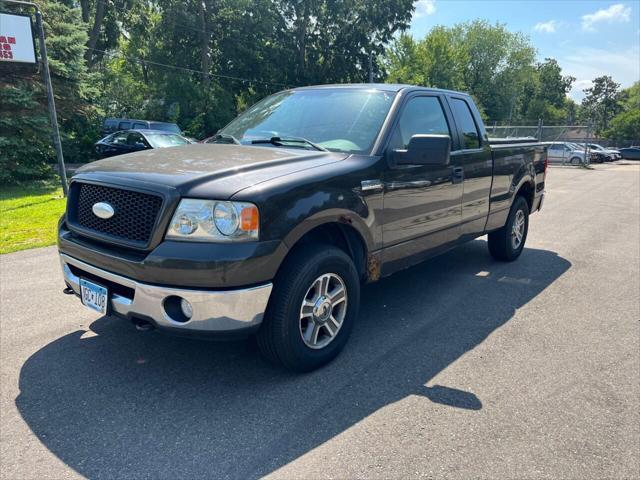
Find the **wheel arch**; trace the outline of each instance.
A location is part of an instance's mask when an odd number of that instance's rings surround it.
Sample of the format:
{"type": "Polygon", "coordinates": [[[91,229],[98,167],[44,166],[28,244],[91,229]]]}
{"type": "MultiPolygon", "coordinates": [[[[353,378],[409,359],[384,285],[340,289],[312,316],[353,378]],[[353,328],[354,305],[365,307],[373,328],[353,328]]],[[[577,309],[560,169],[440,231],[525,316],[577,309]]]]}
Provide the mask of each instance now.
{"type": "Polygon", "coordinates": [[[527,178],[523,178],[515,191],[516,192],[512,200],[512,204],[518,196],[524,197],[527,202],[530,213],[532,210],[535,197],[535,183],[533,179],[529,177],[525,177],[527,178]]]}
{"type": "Polygon", "coordinates": [[[352,258],[362,280],[377,280],[375,273],[370,272],[369,265],[371,261],[370,253],[373,249],[373,238],[363,219],[354,212],[340,209],[332,209],[314,215],[299,224],[285,237],[284,242],[289,251],[283,262],[284,263],[286,259],[296,247],[311,243],[324,243],[336,246],[344,251],[352,258]]]}

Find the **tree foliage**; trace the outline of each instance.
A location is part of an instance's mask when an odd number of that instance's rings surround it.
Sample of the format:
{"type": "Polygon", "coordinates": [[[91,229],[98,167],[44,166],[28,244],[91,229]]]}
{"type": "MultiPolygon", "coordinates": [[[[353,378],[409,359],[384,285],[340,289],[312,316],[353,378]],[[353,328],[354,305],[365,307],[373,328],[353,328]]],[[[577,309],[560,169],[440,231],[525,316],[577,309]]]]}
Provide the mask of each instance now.
{"type": "MultiPolygon", "coordinates": [[[[83,57],[87,40],[87,35],[78,10],[58,2],[40,2],[44,21],[51,74],[64,152],[71,161],[80,161],[95,138],[95,131],[91,126],[99,112],[94,103],[98,92],[88,71],[83,57]]],[[[0,108],[3,113],[0,117],[0,183],[27,181],[49,175],[52,170],[50,163],[55,158],[52,146],[46,96],[40,75],[23,72],[5,74],[0,80],[0,108]]]]}
{"type": "Polygon", "coordinates": [[[527,80],[536,73],[533,63],[535,58],[535,50],[527,38],[520,34],[510,32],[501,24],[493,25],[483,20],[459,24],[450,28],[439,26],[434,28],[420,41],[408,35],[402,35],[392,44],[386,65],[388,72],[388,82],[410,83],[441,88],[463,90],[470,92],[478,102],[479,106],[490,120],[501,120],[513,116],[527,80]]]}
{"type": "Polygon", "coordinates": [[[633,86],[620,92],[619,99],[620,99],[619,106],[621,110],[617,115],[613,117],[609,124],[609,129],[604,132],[604,136],[617,142],[621,141],[630,140],[637,142],[640,140],[640,82],[636,82],[633,86]]]}
{"type": "Polygon", "coordinates": [[[582,117],[591,123],[594,127],[597,134],[607,130],[610,120],[622,110],[620,88],[620,84],[616,83],[611,76],[604,75],[594,79],[592,87],[584,90],[585,96],[582,102],[582,117]]]}
{"type": "Polygon", "coordinates": [[[126,31],[122,32],[117,49],[102,55],[100,66],[105,82],[105,111],[114,115],[131,115],[178,122],[189,135],[200,137],[211,134],[235,116],[239,109],[272,92],[292,86],[322,83],[359,82],[366,80],[369,52],[380,55],[395,32],[408,26],[413,8],[411,0],[378,0],[366,3],[358,0],[203,0],[194,1],[158,0],[129,7],[126,11],[126,31]],[[134,85],[139,88],[131,95],[127,94],[134,85]],[[116,82],[124,74],[123,83],[116,82]]]}
{"type": "MultiPolygon", "coordinates": [[[[301,85],[368,81],[368,64],[372,54],[375,81],[398,82],[469,91],[477,101],[485,119],[535,122],[538,117],[560,122],[593,117],[602,131],[614,125],[625,131],[633,131],[637,108],[625,106],[626,97],[612,80],[597,80],[581,107],[565,97],[574,79],[564,75],[554,59],[535,64],[535,50],[526,36],[508,31],[504,25],[479,20],[450,27],[436,26],[420,41],[406,33],[414,8],[414,0],[160,0],[44,0],[40,3],[44,19],[54,87],[66,161],[74,163],[90,160],[104,116],[143,118],[176,122],[188,135],[200,138],[211,135],[249,105],[275,91],[301,85]]],[[[50,141],[46,102],[40,75],[17,74],[0,77],[0,182],[26,181],[49,174],[55,158],[50,141]]]]}
{"type": "Polygon", "coordinates": [[[541,118],[550,123],[566,122],[571,123],[575,115],[575,106],[566,96],[576,78],[569,76],[563,76],[561,68],[555,59],[546,58],[544,62],[535,64],[535,69],[525,83],[520,102],[520,118],[530,121],[541,118]]]}

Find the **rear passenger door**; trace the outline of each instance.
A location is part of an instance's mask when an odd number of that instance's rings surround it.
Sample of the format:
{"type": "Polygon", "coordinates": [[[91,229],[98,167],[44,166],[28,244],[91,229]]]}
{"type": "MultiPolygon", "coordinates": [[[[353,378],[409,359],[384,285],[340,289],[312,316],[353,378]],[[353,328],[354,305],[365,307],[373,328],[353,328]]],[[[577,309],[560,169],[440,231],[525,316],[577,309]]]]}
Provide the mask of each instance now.
{"type": "Polygon", "coordinates": [[[462,168],[464,177],[463,184],[461,223],[460,235],[473,237],[481,234],[484,230],[489,211],[490,195],[493,176],[493,163],[491,149],[478,111],[467,97],[448,96],[448,99],[458,131],[459,143],[458,149],[453,151],[451,155],[452,161],[462,168]]]}
{"type": "Polygon", "coordinates": [[[118,155],[130,152],[130,150],[127,142],[128,138],[128,132],[120,132],[113,135],[110,145],[111,148],[110,153],[112,155],[118,155]]]}

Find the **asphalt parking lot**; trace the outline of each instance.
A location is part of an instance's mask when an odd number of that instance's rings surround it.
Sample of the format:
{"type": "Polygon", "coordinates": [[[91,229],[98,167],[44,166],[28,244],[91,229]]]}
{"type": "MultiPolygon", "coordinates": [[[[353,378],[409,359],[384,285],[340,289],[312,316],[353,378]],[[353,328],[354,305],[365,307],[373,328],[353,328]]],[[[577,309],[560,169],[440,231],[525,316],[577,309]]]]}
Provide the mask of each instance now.
{"type": "Polygon", "coordinates": [[[0,430],[0,474],[5,479],[116,478],[396,478],[440,477],[465,478],[639,478],[640,463],[640,166],[622,162],[586,168],[551,168],[543,212],[532,216],[527,248],[517,263],[500,264],[490,260],[484,240],[477,240],[443,256],[364,288],[360,317],[347,348],[335,362],[317,372],[300,376],[276,370],[262,361],[250,342],[216,343],[179,339],[152,332],[139,332],[125,321],[98,317],[61,291],[63,286],[54,247],[1,256],[0,357],[1,381],[0,430]]]}

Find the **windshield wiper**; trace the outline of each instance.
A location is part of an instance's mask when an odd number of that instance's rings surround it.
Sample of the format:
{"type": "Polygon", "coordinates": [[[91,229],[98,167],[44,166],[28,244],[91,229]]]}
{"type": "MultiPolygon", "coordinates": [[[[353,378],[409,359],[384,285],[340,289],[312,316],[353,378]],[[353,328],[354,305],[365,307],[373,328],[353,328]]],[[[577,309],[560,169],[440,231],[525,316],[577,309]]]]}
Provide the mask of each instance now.
{"type": "Polygon", "coordinates": [[[275,136],[268,139],[260,139],[252,140],[250,144],[271,144],[282,147],[287,143],[292,143],[305,144],[310,146],[316,150],[328,152],[329,150],[306,139],[301,137],[283,137],[275,136]]]}
{"type": "MultiPolygon", "coordinates": [[[[214,142],[210,142],[212,143],[216,142],[219,140],[225,140],[229,141],[234,144],[240,145],[241,143],[237,138],[232,135],[228,134],[221,133],[217,133],[214,137],[214,142]]],[[[229,142],[224,142],[227,143],[229,142]]]]}

